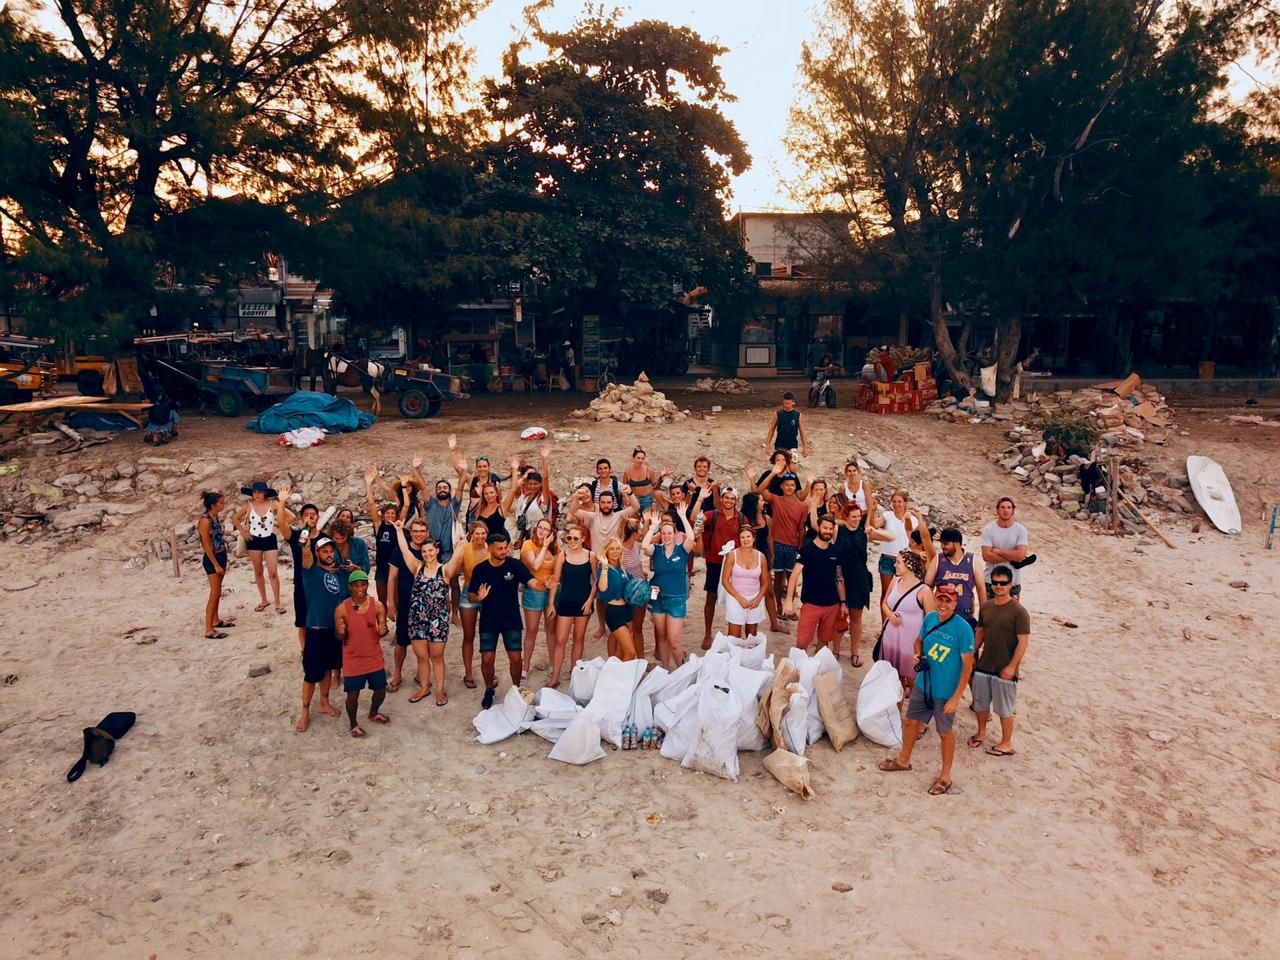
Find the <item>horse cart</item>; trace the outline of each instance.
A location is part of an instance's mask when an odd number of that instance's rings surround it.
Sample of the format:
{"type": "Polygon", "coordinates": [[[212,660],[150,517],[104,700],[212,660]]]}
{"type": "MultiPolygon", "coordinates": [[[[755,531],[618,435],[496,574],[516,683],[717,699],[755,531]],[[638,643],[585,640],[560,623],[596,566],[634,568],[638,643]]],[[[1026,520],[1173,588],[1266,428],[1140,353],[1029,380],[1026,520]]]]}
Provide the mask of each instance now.
{"type": "Polygon", "coordinates": [[[374,400],[374,413],[380,412],[382,395],[397,395],[399,413],[407,419],[419,419],[437,415],[445,401],[466,397],[468,384],[465,379],[421,363],[395,362],[367,359],[355,359],[336,353],[329,353],[325,380],[330,393],[336,393],[338,380],[354,373],[362,385],[369,390],[374,400]]]}
{"type": "Polygon", "coordinates": [[[134,342],[138,354],[140,371],[149,379],[158,384],[178,403],[188,406],[206,403],[225,416],[238,416],[247,406],[260,410],[292,394],[295,388],[295,368],[288,336],[274,331],[241,330],[224,332],[193,332],[136,338],[134,342]]]}

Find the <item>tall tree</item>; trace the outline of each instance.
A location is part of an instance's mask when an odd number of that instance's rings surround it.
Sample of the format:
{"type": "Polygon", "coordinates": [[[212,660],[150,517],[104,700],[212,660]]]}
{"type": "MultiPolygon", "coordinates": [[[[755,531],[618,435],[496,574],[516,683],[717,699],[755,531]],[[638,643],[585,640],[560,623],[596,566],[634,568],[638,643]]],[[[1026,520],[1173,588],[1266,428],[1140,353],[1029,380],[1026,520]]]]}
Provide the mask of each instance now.
{"type": "Polygon", "coordinates": [[[491,152],[494,172],[513,189],[512,201],[538,216],[538,227],[524,253],[551,295],[579,312],[609,311],[622,303],[656,307],[671,302],[673,280],[708,288],[708,302],[732,313],[753,290],[745,250],[727,222],[728,179],[750,165],[745,145],[719,106],[730,99],[716,60],[725,50],[688,29],[649,19],[622,26],[616,17],[593,12],[564,33],[543,30],[533,18],[530,35],[549,50],[549,58],[535,63],[522,62],[523,47],[514,45],[505,56],[503,79],[489,84],[484,99],[501,133],[491,152]]]}
{"type": "Polygon", "coordinates": [[[794,112],[790,142],[808,172],[805,188],[813,203],[848,210],[863,244],[888,233],[926,285],[934,341],[954,380],[972,387],[966,352],[951,336],[946,305],[968,304],[995,317],[1001,393],[1007,392],[1019,354],[1022,314],[1061,297],[1076,299],[1156,284],[1169,270],[1203,261],[1203,241],[1219,228],[1209,211],[1213,171],[1195,161],[1219,149],[1238,154],[1242,131],[1238,116],[1220,106],[1225,66],[1246,39],[1247,4],[1183,5],[1164,14],[1160,0],[959,0],[906,3],[902,0],[828,0],[815,40],[802,54],[805,99],[794,112]]]}
{"type": "Polygon", "coordinates": [[[51,307],[50,322],[89,324],[111,311],[134,316],[149,305],[154,277],[156,228],[163,220],[215,197],[243,193],[309,217],[324,209],[331,198],[381,174],[398,158],[421,155],[436,125],[428,107],[446,102],[467,59],[455,33],[487,0],[393,0],[373,5],[357,0],[136,0],[37,0],[29,7],[0,9],[0,217],[6,221],[5,241],[16,232],[9,266],[39,281],[30,305],[51,307]]]}

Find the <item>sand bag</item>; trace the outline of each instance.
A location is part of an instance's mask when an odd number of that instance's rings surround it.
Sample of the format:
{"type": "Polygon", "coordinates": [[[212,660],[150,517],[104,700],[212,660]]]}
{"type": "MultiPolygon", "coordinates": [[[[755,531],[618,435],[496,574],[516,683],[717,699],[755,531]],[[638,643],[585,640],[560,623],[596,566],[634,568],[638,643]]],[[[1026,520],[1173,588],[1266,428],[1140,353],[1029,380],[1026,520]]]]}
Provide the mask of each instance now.
{"type": "Polygon", "coordinates": [[[702,684],[696,712],[697,730],[693,742],[682,760],[682,766],[707,773],[725,779],[736,781],[739,773],[737,750],[737,728],[741,712],[739,702],[729,689],[709,683],[702,684]]]}
{"type": "Polygon", "coordinates": [[[700,659],[697,655],[690,655],[684,664],[670,672],[665,682],[656,689],[653,694],[653,702],[655,706],[673,698],[685,690],[694,683],[698,675],[700,659]]]}
{"type": "Polygon", "coordinates": [[[563,720],[565,724],[572,720],[582,708],[569,696],[556,689],[548,687],[542,687],[535,695],[534,707],[536,718],[541,719],[563,720]]]}
{"type": "Polygon", "coordinates": [[[813,656],[809,656],[805,651],[795,648],[790,651],[788,658],[798,670],[798,681],[808,697],[806,734],[808,743],[813,743],[820,739],[824,731],[814,687],[814,679],[819,673],[832,672],[841,675],[839,663],[829,649],[824,647],[813,656]]]}
{"type": "Polygon", "coordinates": [[[664,685],[670,674],[663,666],[656,666],[646,674],[637,686],[632,698],[631,708],[626,720],[642,732],[654,724],[654,712],[653,693],[664,685]]]}
{"type": "Polygon", "coordinates": [[[733,658],[727,645],[719,650],[709,650],[700,663],[697,678],[699,682],[708,682],[727,687],[729,670],[733,662],[733,658]]]}
{"type": "Polygon", "coordinates": [[[729,688],[739,706],[737,746],[738,750],[749,750],[753,751],[763,749],[766,743],[765,735],[756,724],[760,694],[765,690],[770,689],[771,676],[768,672],[750,669],[740,664],[736,663],[731,666],[729,676],[729,688]]]}
{"type": "Polygon", "coordinates": [[[731,642],[738,655],[738,662],[744,666],[753,669],[762,669],[767,652],[767,638],[762,632],[743,638],[731,638],[731,642]]]}
{"type": "Polygon", "coordinates": [[[798,680],[798,671],[790,661],[782,661],[776,668],[771,686],[769,706],[769,737],[776,748],[784,748],[782,733],[782,717],[788,706],[790,697],[789,687],[798,680]]]}
{"type": "Polygon", "coordinates": [[[803,756],[808,744],[807,739],[809,696],[798,683],[792,685],[789,689],[788,705],[782,717],[782,735],[784,744],[787,749],[799,756],[803,756]]]}
{"type": "Polygon", "coordinates": [[[820,716],[827,735],[836,751],[842,750],[845,745],[857,739],[858,729],[851,709],[843,693],[842,675],[822,671],[814,679],[814,689],[820,716]]]}
{"type": "Polygon", "coordinates": [[[796,755],[784,749],[778,749],[767,756],[763,764],[766,770],[786,788],[807,800],[812,799],[814,794],[809,784],[809,774],[808,767],[810,762],[807,758],[796,755]]]}
{"type": "Polygon", "coordinates": [[[862,680],[856,705],[857,727],[874,742],[882,746],[898,749],[902,748],[902,724],[898,706],[903,696],[903,688],[895,667],[887,661],[876,661],[862,680]]]}
{"type": "Polygon", "coordinates": [[[592,698],[587,708],[599,717],[602,738],[620,749],[622,745],[622,727],[630,710],[635,689],[642,678],[647,664],[645,660],[639,659],[623,661],[615,657],[608,660],[595,681],[592,698]]]}
{"type": "Polygon", "coordinates": [[[548,755],[551,759],[575,765],[584,765],[606,757],[606,751],[601,747],[599,717],[589,709],[585,709],[574,718],[563,732],[548,755]]]}
{"type": "Polygon", "coordinates": [[[580,661],[575,664],[571,672],[569,695],[580,705],[585,706],[589,703],[593,695],[596,681],[605,664],[604,659],[598,657],[588,661],[580,661]]]}
{"type": "Polygon", "coordinates": [[[681,762],[696,738],[698,726],[697,707],[701,691],[700,685],[688,688],[671,701],[655,706],[655,722],[666,732],[660,750],[661,756],[681,762]]]}
{"type": "Polygon", "coordinates": [[[524,696],[531,696],[512,686],[502,701],[490,708],[482,711],[473,718],[473,724],[478,733],[477,742],[484,744],[496,743],[528,728],[535,718],[534,708],[524,696]]]}
{"type": "MultiPolygon", "coordinates": [[[[554,743],[558,741],[573,719],[564,719],[559,716],[534,720],[529,726],[529,730],[542,738],[554,743]]],[[[584,708],[578,708],[580,712],[584,708]]]]}

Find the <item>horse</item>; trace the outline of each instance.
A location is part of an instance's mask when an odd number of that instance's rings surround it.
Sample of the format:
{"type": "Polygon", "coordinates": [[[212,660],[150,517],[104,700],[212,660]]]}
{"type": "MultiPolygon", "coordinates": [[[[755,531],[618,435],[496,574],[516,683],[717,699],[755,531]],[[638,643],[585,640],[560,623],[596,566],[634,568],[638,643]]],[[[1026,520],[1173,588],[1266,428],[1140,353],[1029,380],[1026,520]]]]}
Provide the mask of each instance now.
{"type": "Polygon", "coordinates": [[[349,373],[355,374],[361,384],[368,386],[373,402],[373,413],[379,416],[381,412],[381,391],[378,386],[385,370],[384,365],[371,359],[357,360],[350,360],[335,354],[325,354],[326,362],[324,370],[326,384],[332,382],[333,388],[330,392],[336,393],[336,388],[340,377],[349,373]]]}
{"type": "Polygon", "coordinates": [[[296,390],[300,390],[304,379],[310,378],[310,389],[313,393],[316,388],[316,380],[320,379],[326,391],[330,388],[326,367],[326,362],[328,355],[323,351],[309,346],[298,349],[295,353],[294,386],[296,390]]]}

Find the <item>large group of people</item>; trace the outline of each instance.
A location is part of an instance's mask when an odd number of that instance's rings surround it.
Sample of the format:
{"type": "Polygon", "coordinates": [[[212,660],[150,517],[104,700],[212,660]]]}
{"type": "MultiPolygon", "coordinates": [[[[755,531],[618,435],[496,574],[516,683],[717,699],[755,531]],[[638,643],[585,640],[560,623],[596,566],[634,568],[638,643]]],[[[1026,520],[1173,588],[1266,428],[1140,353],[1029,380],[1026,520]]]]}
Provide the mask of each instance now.
{"type": "MultiPolygon", "coordinates": [[[[501,643],[512,685],[528,684],[540,633],[550,662],[544,684],[557,688],[586,651],[587,634],[620,659],[647,658],[672,670],[686,660],[696,557],[704,558],[701,648],[710,648],[718,609],[732,636],[795,630],[795,645],[811,653],[827,647],[839,659],[846,633],[850,666],[863,667],[864,615],[873,602],[872,552],[879,581],[879,627],[871,657],[893,664],[906,690],[903,752],[880,765],[886,772],[910,769],[914,743],[933,722],[942,742],[942,769],[930,792],[949,791],[955,744],[953,726],[962,692],[970,688],[978,727],[966,743],[997,757],[1012,756],[1018,670],[1030,640],[1030,617],[1020,603],[1020,569],[1035,560],[1012,499],[1002,496],[974,554],[967,551],[959,529],[932,530],[903,488],[888,491],[885,505],[852,456],[834,482],[798,468],[810,449],[804,416],[787,393],[765,436],[768,468],[748,467],[739,487],[712,476],[713,461],[700,455],[684,478],[671,469],[656,471],[639,445],[621,474],[602,456],[593,473],[562,499],[554,493],[552,449],[544,445],[535,464],[512,458],[508,476],[498,476],[487,456],[464,457],[450,434],[447,450],[454,476],[427,480],[420,455],[408,473],[388,479],[372,466],[365,471],[365,509],[374,529],[372,558],[349,507],[323,513],[315,503],[291,507],[292,490],[256,480],[246,486],[232,520],[253,570],[259,601],[254,611],[285,614],[277,562],[281,539],[293,554],[293,611],[302,654],[303,683],[297,731],[308,730],[317,687],[321,713],[341,715],[328,696],[341,680],[352,737],[367,735],[356,714],[360,690],[374,691],[367,720],[384,724],[383,699],[404,684],[408,651],[416,658],[410,702],[449,703],[445,651],[453,626],[460,628],[463,684],[475,688],[474,658],[478,639],[483,708],[492,706],[499,686],[497,652],[501,643]],[[380,642],[395,631],[389,677],[380,642]],[[999,717],[999,739],[986,746],[991,713],[999,717]]],[[[228,558],[221,493],[205,493],[198,525],[209,583],[204,635],[221,639],[235,622],[218,611],[228,558]]]]}

